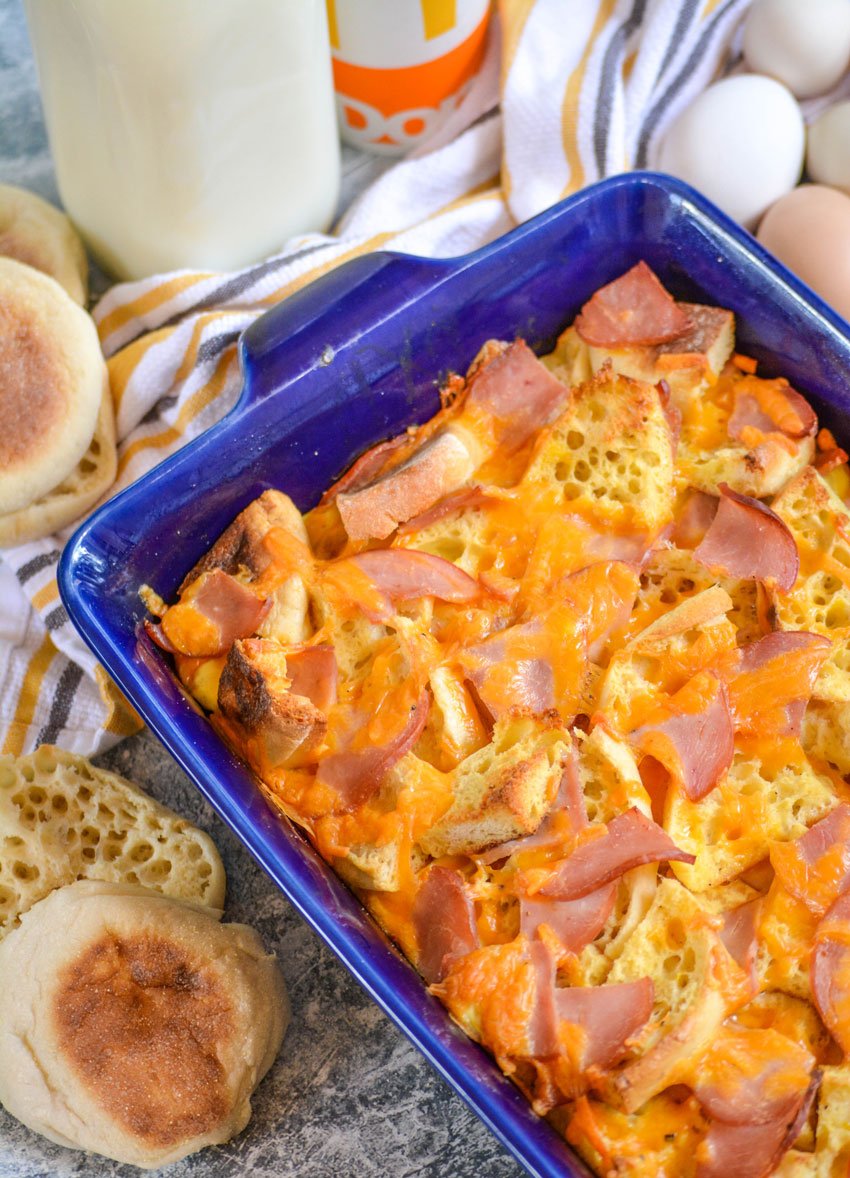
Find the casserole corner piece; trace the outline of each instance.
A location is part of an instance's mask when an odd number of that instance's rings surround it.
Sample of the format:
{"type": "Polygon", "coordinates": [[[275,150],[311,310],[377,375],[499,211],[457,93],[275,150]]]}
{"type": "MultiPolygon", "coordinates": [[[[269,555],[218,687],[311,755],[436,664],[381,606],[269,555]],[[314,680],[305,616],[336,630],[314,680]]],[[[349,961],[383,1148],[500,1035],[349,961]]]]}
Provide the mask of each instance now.
{"type": "Polygon", "coordinates": [[[765,253],[755,240],[681,183],[649,173],[637,173],[601,182],[556,206],[472,255],[441,261],[378,253],[345,264],[264,315],[245,335],[240,348],[245,390],[229,416],[98,510],[65,548],[59,571],[60,595],[82,636],[140,714],[276,883],[357,979],[530,1173],[543,1178],[590,1173],[484,1052],[459,1030],[354,897],[300,835],[267,806],[247,769],[231,754],[186,695],[140,627],[146,612],[137,591],[146,582],[168,601],[187,572],[241,509],[269,486],[285,490],[303,512],[315,504],[326,487],[366,448],[432,416],[439,404],[438,388],[450,371],[464,372],[486,338],[525,338],[538,354],[547,350],[593,292],[643,259],[678,299],[715,304],[735,312],[739,343],[767,375],[782,373],[813,401],[823,421],[841,439],[850,436],[850,397],[843,391],[850,368],[850,344],[845,323],[765,253]]]}

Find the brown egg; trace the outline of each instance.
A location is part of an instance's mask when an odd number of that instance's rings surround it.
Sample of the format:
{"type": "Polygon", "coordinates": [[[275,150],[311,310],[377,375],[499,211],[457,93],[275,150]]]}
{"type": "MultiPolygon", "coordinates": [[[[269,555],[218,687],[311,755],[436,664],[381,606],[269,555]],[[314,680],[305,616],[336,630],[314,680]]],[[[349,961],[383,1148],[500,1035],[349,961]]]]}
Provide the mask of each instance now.
{"type": "Polygon", "coordinates": [[[781,198],[770,208],[761,221],[757,234],[759,241],[844,317],[850,320],[850,198],[842,192],[824,186],[808,184],[798,187],[781,198]]]}

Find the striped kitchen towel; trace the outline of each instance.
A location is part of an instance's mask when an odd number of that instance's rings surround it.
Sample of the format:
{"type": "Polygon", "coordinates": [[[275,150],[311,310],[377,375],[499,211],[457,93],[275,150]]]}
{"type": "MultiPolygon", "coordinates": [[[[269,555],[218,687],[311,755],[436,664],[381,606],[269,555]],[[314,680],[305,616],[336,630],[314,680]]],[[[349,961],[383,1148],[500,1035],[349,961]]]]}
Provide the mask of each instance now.
{"type": "MultiPolygon", "coordinates": [[[[94,313],[109,366],[120,443],[117,491],[222,417],[234,405],[240,386],[235,347],[239,333],[267,308],[340,263],[365,251],[384,248],[434,256],[456,255],[482,245],[570,193],[602,177],[634,167],[651,166],[659,139],[675,115],[729,63],[730,48],[748,0],[501,0],[483,69],[445,131],[379,177],[346,212],[334,236],[310,235],[291,242],[281,254],[243,271],[229,274],[182,272],[116,286],[100,301],[94,313]]],[[[57,560],[68,533],[4,552],[0,566],[0,749],[18,753],[48,740],[85,754],[101,750],[138,728],[140,723],[75,632],[59,600],[55,577],[57,560]]]]}

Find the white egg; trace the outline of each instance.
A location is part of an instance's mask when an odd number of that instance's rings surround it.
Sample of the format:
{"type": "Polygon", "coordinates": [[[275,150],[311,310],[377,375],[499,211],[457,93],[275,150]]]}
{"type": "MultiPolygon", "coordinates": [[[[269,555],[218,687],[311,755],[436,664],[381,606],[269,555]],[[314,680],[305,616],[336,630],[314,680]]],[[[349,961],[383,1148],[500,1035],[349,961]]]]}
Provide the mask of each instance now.
{"type": "Polygon", "coordinates": [[[787,88],[771,78],[753,75],[740,75],[722,80],[702,92],[671,126],[662,143],[657,162],[659,168],[691,184],[747,228],[754,226],[767,208],[796,185],[801,173],[804,153],[805,129],[800,109],[787,88]]]}
{"type": "Polygon", "coordinates": [[[809,175],[814,181],[850,192],[850,102],[842,102],[828,109],[811,124],[808,130],[806,163],[809,175]]]}
{"type": "Polygon", "coordinates": [[[744,26],[744,55],[750,70],[769,75],[785,83],[797,97],[804,98],[820,94],[832,88],[840,79],[850,64],[850,0],[754,0],[744,26]]]}

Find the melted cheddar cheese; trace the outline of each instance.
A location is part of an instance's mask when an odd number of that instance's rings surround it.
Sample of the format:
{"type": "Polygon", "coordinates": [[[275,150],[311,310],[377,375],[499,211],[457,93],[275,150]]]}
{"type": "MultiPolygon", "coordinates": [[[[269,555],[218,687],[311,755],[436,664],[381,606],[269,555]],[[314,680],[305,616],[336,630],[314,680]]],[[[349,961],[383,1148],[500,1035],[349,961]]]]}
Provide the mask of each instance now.
{"type": "MultiPolygon", "coordinates": [[[[446,957],[434,990],[466,1033],[483,1044],[599,1175],[696,1177],[713,1120],[697,1095],[708,1086],[731,1104],[738,1088],[759,1092],[763,1106],[804,1088],[830,1042],[814,1003],[808,972],[820,916],[846,886],[842,846],[810,864],[795,841],[847,796],[840,771],[806,751],[798,723],[816,683],[835,684],[840,671],[820,671],[826,648],[794,648],[782,658],[744,667],[740,651],[777,629],[817,632],[840,644],[850,637],[850,618],[833,619],[821,585],[814,617],[804,589],[814,577],[850,591],[841,496],[850,494],[850,476],[843,464],[816,475],[813,444],[784,381],[759,378],[753,361],[717,349],[664,362],[665,385],[629,374],[655,372],[656,348],[589,349],[571,327],[545,366],[565,384],[559,409],[514,446],[510,411],[495,412],[473,396],[476,373],[505,348],[488,344],[468,381],[452,377],[441,413],[392,448],[367,487],[406,476],[432,439],[449,430],[467,449],[474,472],[462,486],[382,540],[349,540],[337,500],[363,491],[352,481],[305,516],[303,529],[274,524],[252,539],[251,559],[224,570],[272,608],[253,635],[220,640],[216,618],[198,611],[193,580],[160,623],[183,683],[255,772],[269,801],[306,833],[416,965],[429,953],[420,913],[425,884],[436,867],[446,869],[473,917],[466,951],[446,957]],[[676,529],[694,488],[717,498],[723,485],[777,507],[795,537],[801,573],[791,594],[700,561],[697,539],[683,540],[676,529]],[[653,983],[653,1012],[604,1065],[585,1065],[593,1034],[566,1022],[541,1056],[538,1006],[547,987],[530,946],[545,945],[558,989],[653,983]],[[688,860],[638,859],[588,895],[558,897],[564,878],[621,815],[650,815],[688,860]],[[703,797],[687,793],[688,758],[680,733],[720,703],[734,727],[734,749],[703,797]],[[835,519],[818,516],[820,530],[794,525],[785,486],[798,477],[817,479],[835,519]],[[749,960],[737,959],[725,931],[743,896],[759,901],[749,960]],[[312,701],[330,685],[317,673],[298,696],[299,667],[332,649],[334,687],[321,708],[312,701]],[[586,899],[587,944],[570,946],[562,904],[586,899]],[[298,601],[297,641],[281,640],[281,617],[289,627],[298,601]],[[276,659],[275,688],[262,660],[276,659]]],[[[850,953],[834,979],[850,1027],[850,953]]],[[[797,1148],[826,1150],[830,1134],[810,1135],[797,1148]]]]}

